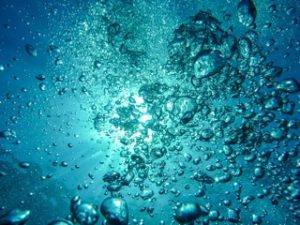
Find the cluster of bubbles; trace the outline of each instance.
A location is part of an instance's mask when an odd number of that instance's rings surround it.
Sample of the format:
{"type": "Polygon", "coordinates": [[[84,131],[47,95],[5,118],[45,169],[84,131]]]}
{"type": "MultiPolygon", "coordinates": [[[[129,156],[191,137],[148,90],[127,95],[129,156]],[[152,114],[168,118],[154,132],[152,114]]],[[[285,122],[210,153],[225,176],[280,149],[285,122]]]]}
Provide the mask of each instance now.
{"type": "MultiPolygon", "coordinates": [[[[165,66],[166,76],[163,82],[146,83],[139,88],[138,95],[143,101],[142,106],[151,117],[143,124],[139,120],[143,114],[140,103],[132,96],[128,99],[128,104],[115,107],[116,116],[108,121],[115,127],[125,132],[120,140],[124,146],[121,156],[126,159],[127,167],[122,175],[116,171],[110,171],[104,175],[103,181],[107,183],[107,190],[113,195],[121,189],[123,185],[128,185],[131,181],[140,186],[141,191],[139,195],[143,199],[151,199],[153,195],[152,191],[143,186],[143,182],[148,178],[158,185],[165,183],[168,178],[164,172],[167,162],[163,160],[155,167],[154,161],[162,158],[169,153],[182,151],[182,146],[177,140],[190,140],[194,142],[198,141],[218,144],[224,149],[219,153],[224,155],[229,166],[217,165],[209,165],[206,170],[213,171],[223,169],[223,175],[217,176],[208,175],[205,171],[199,170],[190,177],[203,185],[218,183],[227,183],[242,175],[244,170],[242,163],[237,162],[241,156],[247,164],[255,161],[252,182],[254,183],[263,178],[267,172],[274,183],[270,188],[273,194],[268,191],[264,194],[258,194],[258,198],[269,196],[273,205],[277,205],[279,200],[283,198],[290,200],[290,207],[293,215],[299,218],[299,208],[295,203],[299,201],[299,167],[299,160],[295,160],[299,151],[298,135],[299,121],[293,117],[297,105],[294,101],[294,94],[299,92],[300,88],[299,82],[293,78],[280,79],[283,70],[272,62],[267,62],[266,57],[256,43],[258,34],[254,30],[250,30],[242,37],[238,39],[229,33],[221,29],[219,21],[206,12],[200,12],[188,22],[182,24],[175,30],[173,39],[169,45],[169,58],[165,66]],[[292,165],[293,169],[281,171],[280,167],[285,162],[292,165]],[[147,143],[145,139],[149,136],[148,130],[151,130],[152,141],[147,143]],[[269,146],[271,150],[262,150],[262,146],[269,146]],[[282,177],[281,181],[274,182],[281,173],[282,177]],[[283,146],[289,146],[289,150],[282,151],[283,146]],[[284,173],[292,175],[287,179],[284,173]]],[[[218,211],[207,209],[203,211],[197,203],[184,203],[176,208],[175,219],[180,223],[191,223],[200,216],[207,216],[212,221],[221,221],[225,219],[230,222],[235,223],[239,222],[241,209],[228,208],[227,216],[223,217],[218,211]]],[[[241,23],[250,28],[255,28],[256,9],[252,1],[241,1],[238,6],[238,16],[241,23]]],[[[242,186],[239,182],[234,184],[237,194],[237,199],[242,205],[246,206],[256,198],[252,194],[241,199],[242,186]]],[[[252,221],[255,225],[262,223],[262,215],[252,214],[252,221]]],[[[184,154],[189,162],[196,152],[184,154]]],[[[196,156],[192,162],[197,166],[200,160],[196,156]]],[[[184,166],[182,166],[179,176],[184,174],[184,166]]]]}
{"type": "MultiPolygon", "coordinates": [[[[81,198],[78,196],[76,196],[71,199],[71,207],[70,205],[71,213],[67,219],[57,219],[47,224],[50,225],[71,225],[75,224],[88,225],[93,225],[97,223],[99,219],[99,210],[91,204],[82,202],[81,198]]],[[[104,199],[100,207],[100,211],[105,218],[104,224],[109,225],[127,225],[129,220],[129,215],[127,203],[121,198],[107,197],[109,198],[104,199]]],[[[2,216],[0,220],[0,225],[23,225],[29,220],[30,214],[30,210],[23,210],[15,209],[2,216]]]]}
{"type": "MultiPolygon", "coordinates": [[[[88,225],[96,224],[100,219],[100,211],[105,219],[104,225],[128,225],[130,209],[121,193],[125,188],[132,184],[140,190],[134,196],[146,201],[150,201],[155,198],[156,192],[145,183],[149,182],[159,188],[158,194],[163,195],[173,193],[176,197],[182,194],[176,189],[168,190],[169,182],[176,182],[178,177],[183,177],[190,182],[195,182],[199,188],[194,195],[195,199],[205,197],[206,204],[200,204],[196,201],[175,201],[173,217],[179,224],[192,224],[196,221],[203,224],[214,222],[246,223],[262,224],[266,213],[253,213],[250,219],[244,216],[251,202],[269,198],[272,205],[277,205],[282,201],[286,201],[292,215],[298,220],[300,216],[300,162],[297,158],[300,147],[299,134],[300,121],[294,115],[297,111],[296,95],[300,90],[300,83],[294,78],[281,78],[283,69],[269,62],[257,42],[258,35],[255,31],[256,8],[252,0],[242,0],[238,5],[237,13],[240,22],[251,29],[243,36],[238,38],[222,29],[220,22],[209,13],[201,11],[174,31],[173,37],[168,46],[168,58],[160,74],[156,74],[151,82],[144,82],[137,87],[136,93],[129,93],[126,99],[115,94],[114,99],[101,111],[96,114],[93,120],[94,128],[100,132],[108,125],[119,131],[120,155],[125,163],[122,171],[112,169],[105,172],[102,180],[105,184],[106,194],[111,196],[103,200],[100,207],[84,202],[77,196],[71,200],[70,215],[65,219],[51,221],[50,225],[69,225],[73,224],[88,225]],[[231,200],[225,199],[219,208],[209,203],[208,189],[221,187],[226,184],[230,185],[234,192],[238,207],[234,207],[231,200]],[[239,180],[245,173],[252,184],[257,187],[258,193],[244,195],[245,185],[239,180]],[[169,176],[170,162],[174,155],[180,157],[175,175],[169,176]],[[272,181],[267,184],[260,183],[265,177],[272,181]],[[251,175],[247,174],[250,167],[251,175]],[[209,163],[212,158],[215,162],[209,163]]],[[[123,57],[127,57],[132,65],[137,66],[145,55],[143,51],[135,49],[130,35],[123,33],[121,23],[108,21],[106,26],[107,40],[123,57]]],[[[0,225],[13,224],[24,224],[29,220],[30,211],[22,211],[16,209],[0,217],[0,225]]],[[[36,56],[37,52],[32,45],[26,44],[25,49],[30,56],[36,56]]],[[[40,81],[40,90],[47,90],[43,84],[45,77],[39,74],[36,79],[40,81]]],[[[9,137],[14,135],[13,131],[0,131],[0,137],[9,137]]],[[[96,71],[102,68],[102,62],[96,59],[93,66],[96,71]]],[[[26,168],[31,164],[22,161],[19,167],[26,168]]],[[[147,208],[149,215],[154,216],[152,208],[147,208]]],[[[80,81],[85,83],[85,77],[81,77],[80,81]]],[[[185,188],[188,193],[190,188],[186,184],[185,188]]],[[[112,77],[107,85],[112,85],[112,77]]],[[[52,46],[51,51],[57,49],[52,46]]],[[[166,224],[162,219],[161,224],[166,224]]]]}

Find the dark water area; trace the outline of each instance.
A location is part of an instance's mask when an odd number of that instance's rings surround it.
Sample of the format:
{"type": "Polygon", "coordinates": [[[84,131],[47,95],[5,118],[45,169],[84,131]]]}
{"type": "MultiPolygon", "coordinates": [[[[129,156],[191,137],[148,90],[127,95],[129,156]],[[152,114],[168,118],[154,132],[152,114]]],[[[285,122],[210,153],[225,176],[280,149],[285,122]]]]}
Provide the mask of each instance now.
{"type": "Polygon", "coordinates": [[[299,0],[203,0],[199,1],[187,0],[86,0],[39,1],[35,0],[0,0],[0,225],[73,225],[168,225],[172,224],[201,225],[255,224],[296,225],[300,223],[300,107],[300,26],[299,0]]]}

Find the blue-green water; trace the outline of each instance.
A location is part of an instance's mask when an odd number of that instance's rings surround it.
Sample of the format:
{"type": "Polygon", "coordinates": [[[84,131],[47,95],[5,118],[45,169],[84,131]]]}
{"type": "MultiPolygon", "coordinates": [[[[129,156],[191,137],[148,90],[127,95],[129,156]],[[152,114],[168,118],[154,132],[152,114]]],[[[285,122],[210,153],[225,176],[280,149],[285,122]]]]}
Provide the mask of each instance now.
{"type": "Polygon", "coordinates": [[[300,148],[299,83],[300,57],[299,0],[240,0],[181,0],[98,0],[76,1],[0,0],[0,221],[0,225],[17,224],[39,225],[50,224],[106,225],[235,224],[262,224],[281,225],[300,224],[300,148]]]}

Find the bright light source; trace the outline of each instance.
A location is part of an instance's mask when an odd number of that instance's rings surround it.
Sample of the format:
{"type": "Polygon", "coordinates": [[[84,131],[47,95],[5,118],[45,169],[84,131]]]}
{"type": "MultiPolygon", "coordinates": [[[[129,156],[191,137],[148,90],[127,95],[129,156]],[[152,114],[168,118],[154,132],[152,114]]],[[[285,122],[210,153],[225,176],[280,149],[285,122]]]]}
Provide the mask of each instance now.
{"type": "Polygon", "coordinates": [[[144,101],[142,97],[138,96],[134,96],[134,98],[137,106],[138,105],[142,105],[140,104],[144,103],[144,101]]]}
{"type": "Polygon", "coordinates": [[[146,122],[152,119],[152,116],[149,114],[144,114],[146,115],[142,115],[140,118],[140,122],[146,122]]]}
{"type": "Polygon", "coordinates": [[[139,132],[136,132],[133,134],[132,135],[130,138],[137,138],[141,136],[142,135],[141,132],[137,131],[139,132]]]}
{"type": "Polygon", "coordinates": [[[148,137],[147,137],[143,140],[146,142],[152,142],[153,138],[153,131],[150,129],[147,130],[148,137]]]}

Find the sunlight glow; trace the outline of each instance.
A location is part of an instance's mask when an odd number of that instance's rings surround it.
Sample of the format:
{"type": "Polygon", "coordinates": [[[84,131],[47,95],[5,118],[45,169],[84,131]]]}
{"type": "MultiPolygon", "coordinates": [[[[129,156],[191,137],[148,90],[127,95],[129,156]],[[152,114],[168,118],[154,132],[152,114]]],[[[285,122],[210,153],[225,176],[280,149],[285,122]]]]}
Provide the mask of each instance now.
{"type": "Polygon", "coordinates": [[[142,115],[139,120],[140,122],[144,123],[152,119],[152,116],[149,114],[144,114],[146,115],[142,115]]]}

